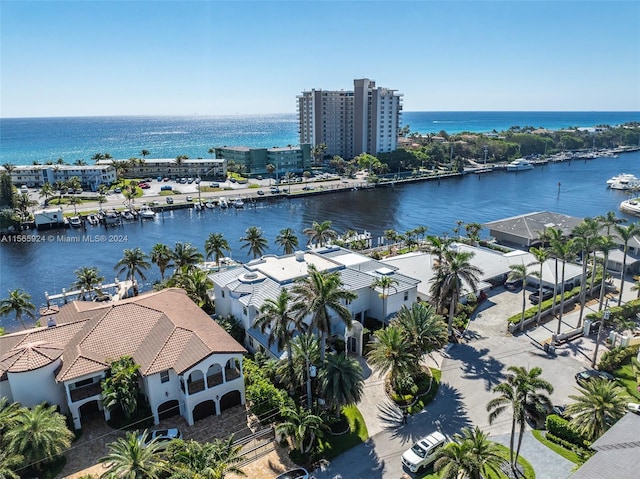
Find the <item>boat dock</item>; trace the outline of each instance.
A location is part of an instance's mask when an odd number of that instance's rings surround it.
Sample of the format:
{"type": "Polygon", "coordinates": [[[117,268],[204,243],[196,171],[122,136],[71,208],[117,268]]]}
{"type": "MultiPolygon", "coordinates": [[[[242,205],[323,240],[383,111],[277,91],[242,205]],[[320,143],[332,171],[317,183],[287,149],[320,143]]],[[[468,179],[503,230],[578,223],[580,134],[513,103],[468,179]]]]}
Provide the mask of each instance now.
{"type": "Polygon", "coordinates": [[[61,302],[66,305],[68,302],[77,300],[82,296],[86,294],[95,292],[96,295],[93,301],[98,302],[110,302],[117,301],[124,298],[129,297],[129,293],[134,285],[134,281],[128,280],[121,281],[115,278],[115,282],[110,284],[102,285],[98,285],[93,291],[89,291],[82,289],[79,290],[67,291],[64,287],[61,294],[50,295],[45,291],[45,296],[48,308],[52,303],[57,304],[61,302]],[[108,293],[104,291],[113,291],[113,293],[108,293]]]}

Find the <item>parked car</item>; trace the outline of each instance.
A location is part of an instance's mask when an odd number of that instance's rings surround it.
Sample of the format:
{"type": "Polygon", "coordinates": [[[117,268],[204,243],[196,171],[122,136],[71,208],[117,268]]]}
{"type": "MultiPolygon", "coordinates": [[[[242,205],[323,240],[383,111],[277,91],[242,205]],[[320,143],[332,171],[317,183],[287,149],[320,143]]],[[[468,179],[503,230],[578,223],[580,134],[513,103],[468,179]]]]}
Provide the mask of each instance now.
{"type": "Polygon", "coordinates": [[[187,179],[187,183],[190,184],[192,184],[194,182],[194,178],[190,177],[187,179]]]}
{"type": "Polygon", "coordinates": [[[522,279],[507,279],[504,284],[505,288],[508,290],[516,290],[522,287],[523,283],[522,279]]]}
{"type": "Polygon", "coordinates": [[[261,196],[264,195],[264,191],[260,190],[259,191],[258,189],[257,194],[261,196]]]}
{"type": "Polygon", "coordinates": [[[193,201],[193,197],[189,195],[187,197],[186,195],[186,200],[187,202],[191,202],[193,201]]]}
{"type": "Polygon", "coordinates": [[[170,185],[164,185],[162,186],[161,187],[161,191],[170,191],[172,190],[172,186],[170,185]]]}
{"type": "Polygon", "coordinates": [[[166,203],[169,204],[173,204],[174,202],[173,198],[169,196],[169,197],[166,198],[166,203]]]}
{"type": "Polygon", "coordinates": [[[310,478],[309,474],[307,470],[303,468],[297,468],[285,472],[277,476],[276,479],[308,479],[310,478]]]}
{"type": "Polygon", "coordinates": [[[211,184],[210,182],[210,187],[215,188],[219,188],[220,186],[221,185],[217,182],[212,182],[211,184]]]}
{"type": "Polygon", "coordinates": [[[636,403],[628,403],[627,405],[627,409],[632,412],[637,413],[635,414],[640,414],[640,404],[636,403]]]}
{"type": "MultiPolygon", "coordinates": [[[[168,442],[179,439],[182,439],[182,435],[179,429],[176,428],[153,430],[148,433],[145,439],[145,445],[147,445],[154,441],[163,445],[159,448],[163,448],[168,442]]],[[[140,434],[139,439],[144,436],[140,434]]]]}
{"type": "Polygon", "coordinates": [[[590,381],[594,379],[603,379],[609,381],[613,381],[616,379],[609,373],[604,371],[592,370],[587,370],[579,372],[574,376],[579,385],[590,381]]]}
{"type": "MultiPolygon", "coordinates": [[[[553,288],[543,287],[542,290],[542,294],[541,301],[545,301],[552,298],[553,296],[553,288]]],[[[537,291],[529,295],[529,300],[530,300],[532,304],[537,304],[540,302],[540,292],[538,289],[537,291]]]]}
{"type": "Polygon", "coordinates": [[[270,188],[271,193],[278,194],[276,193],[280,193],[280,191],[279,187],[275,186],[270,188]]]}
{"type": "Polygon", "coordinates": [[[570,417],[566,412],[566,406],[564,405],[554,405],[552,409],[552,413],[557,415],[566,419],[570,419],[570,417]]]}
{"type": "Polygon", "coordinates": [[[121,188],[117,187],[119,188],[115,188],[114,191],[113,189],[114,193],[120,193],[122,192],[121,188]]]}
{"type": "Polygon", "coordinates": [[[147,183],[143,183],[139,184],[139,186],[141,189],[149,189],[150,187],[151,186],[147,183]]]}
{"type": "Polygon", "coordinates": [[[170,180],[170,178],[166,177],[164,177],[163,180],[163,182],[169,182],[170,180]]]}
{"type": "Polygon", "coordinates": [[[402,463],[413,473],[417,472],[420,469],[431,464],[435,459],[435,453],[443,447],[447,441],[445,436],[441,433],[437,431],[419,440],[408,450],[402,455],[402,463]]]}
{"type": "Polygon", "coordinates": [[[158,176],[157,179],[158,182],[162,182],[163,178],[162,176],[158,176]]]}

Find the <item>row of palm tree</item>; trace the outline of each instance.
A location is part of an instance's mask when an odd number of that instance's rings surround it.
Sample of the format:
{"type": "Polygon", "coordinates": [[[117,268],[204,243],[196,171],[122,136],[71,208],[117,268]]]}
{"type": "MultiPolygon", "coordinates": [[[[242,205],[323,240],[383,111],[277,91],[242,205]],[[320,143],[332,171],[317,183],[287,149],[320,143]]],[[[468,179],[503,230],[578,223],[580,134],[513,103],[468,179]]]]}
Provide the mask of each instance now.
{"type": "Polygon", "coordinates": [[[109,453],[98,460],[107,468],[102,477],[114,477],[134,479],[158,479],[162,478],[179,479],[189,478],[208,479],[222,479],[230,474],[245,477],[246,475],[239,466],[244,459],[239,445],[235,444],[233,434],[225,439],[215,439],[211,442],[201,443],[194,440],[175,440],[165,449],[163,444],[155,440],[148,442],[148,432],[146,431],[139,435],[136,431],[127,433],[125,437],[107,445],[109,453]]]}

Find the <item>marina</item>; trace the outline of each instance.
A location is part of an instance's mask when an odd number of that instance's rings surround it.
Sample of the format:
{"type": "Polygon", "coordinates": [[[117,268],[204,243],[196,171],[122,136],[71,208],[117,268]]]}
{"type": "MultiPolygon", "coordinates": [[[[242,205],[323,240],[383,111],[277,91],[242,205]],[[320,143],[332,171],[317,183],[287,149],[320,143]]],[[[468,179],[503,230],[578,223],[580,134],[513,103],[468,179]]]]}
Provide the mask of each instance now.
{"type": "MultiPolygon", "coordinates": [[[[351,190],[288,198],[280,195],[249,203],[243,208],[168,209],[169,204],[152,219],[120,223],[119,217],[112,212],[105,213],[105,225],[43,231],[33,230],[29,232],[34,240],[18,242],[3,242],[0,248],[0,291],[20,288],[30,293],[36,307],[46,304],[45,291],[56,292],[69,287],[75,280],[74,270],[82,266],[96,266],[102,275],[108,277],[113,274],[115,264],[122,256],[123,249],[139,247],[148,254],[155,243],[163,243],[172,248],[177,241],[190,242],[200,250],[204,251],[204,242],[210,233],[222,233],[229,243],[231,251],[224,253],[234,261],[245,262],[251,259],[239,241],[249,226],[259,226],[268,242],[265,254],[282,253],[274,241],[280,230],[288,227],[293,229],[299,239],[299,248],[305,248],[306,238],[302,232],[315,221],[331,220],[333,228],[341,234],[348,230],[370,232],[372,245],[377,245],[385,230],[391,229],[401,233],[424,224],[429,235],[452,235],[458,220],[467,223],[482,223],[534,211],[550,211],[581,217],[603,215],[610,211],[635,222],[634,216],[619,210],[620,203],[629,198],[626,192],[607,188],[606,181],[621,171],[636,172],[640,165],[640,152],[635,151],[612,158],[550,162],[519,174],[498,170],[485,174],[458,175],[436,181],[396,182],[383,188],[351,190]]],[[[142,291],[149,290],[160,275],[156,265],[145,271],[147,279],[139,286],[142,291]]],[[[11,328],[16,326],[3,317],[1,326],[11,328]]]]}

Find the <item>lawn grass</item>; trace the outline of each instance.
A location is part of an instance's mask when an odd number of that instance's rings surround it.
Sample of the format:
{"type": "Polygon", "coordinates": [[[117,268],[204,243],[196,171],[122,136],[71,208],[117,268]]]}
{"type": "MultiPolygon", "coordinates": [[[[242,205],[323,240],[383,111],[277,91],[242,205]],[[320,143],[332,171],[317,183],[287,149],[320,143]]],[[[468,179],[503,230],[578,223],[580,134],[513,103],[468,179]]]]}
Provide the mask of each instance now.
{"type": "Polygon", "coordinates": [[[638,386],[635,375],[633,371],[632,364],[625,364],[619,368],[614,371],[613,374],[616,378],[626,389],[629,394],[630,395],[637,400],[640,401],[640,393],[638,390],[638,386]]]}
{"type": "Polygon", "coordinates": [[[544,431],[538,430],[533,430],[532,432],[534,437],[540,442],[547,447],[552,450],[559,455],[575,464],[581,464],[582,462],[577,454],[565,448],[560,445],[548,440],[544,436],[544,431]]]}
{"type": "MultiPolygon", "coordinates": [[[[535,479],[535,471],[529,462],[521,456],[518,457],[518,464],[523,468],[523,477],[527,479],[535,479]]],[[[440,479],[441,475],[433,471],[433,467],[431,465],[423,475],[418,474],[415,479],[440,479]]],[[[500,444],[495,443],[499,449],[499,455],[507,461],[508,464],[510,454],[508,448],[500,444]]],[[[505,474],[501,473],[497,475],[490,472],[485,479],[504,479],[508,477],[505,474]]]]}
{"type": "Polygon", "coordinates": [[[349,432],[339,435],[333,435],[325,433],[324,437],[319,440],[319,453],[325,459],[330,460],[359,444],[365,442],[369,437],[368,431],[363,417],[357,407],[352,405],[344,407],[342,411],[349,423],[349,432]]]}

